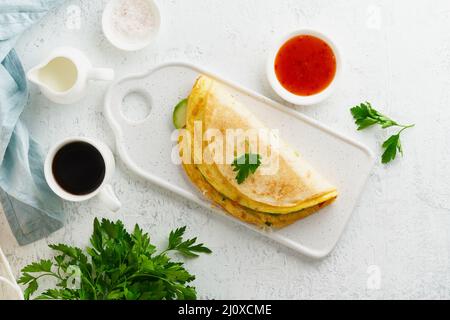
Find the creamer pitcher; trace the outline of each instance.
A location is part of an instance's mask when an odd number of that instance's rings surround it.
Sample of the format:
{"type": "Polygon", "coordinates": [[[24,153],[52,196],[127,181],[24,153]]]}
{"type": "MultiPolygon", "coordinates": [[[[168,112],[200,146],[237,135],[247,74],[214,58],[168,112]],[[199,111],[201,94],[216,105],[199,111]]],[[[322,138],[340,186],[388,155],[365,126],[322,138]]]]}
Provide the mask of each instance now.
{"type": "Polygon", "coordinates": [[[28,80],[38,85],[45,96],[53,102],[61,104],[70,104],[80,101],[86,94],[89,80],[104,80],[108,81],[114,79],[114,70],[109,68],[94,68],[89,60],[84,53],[77,49],[69,47],[62,47],[54,50],[44,62],[28,71],[27,76],[28,80]]]}

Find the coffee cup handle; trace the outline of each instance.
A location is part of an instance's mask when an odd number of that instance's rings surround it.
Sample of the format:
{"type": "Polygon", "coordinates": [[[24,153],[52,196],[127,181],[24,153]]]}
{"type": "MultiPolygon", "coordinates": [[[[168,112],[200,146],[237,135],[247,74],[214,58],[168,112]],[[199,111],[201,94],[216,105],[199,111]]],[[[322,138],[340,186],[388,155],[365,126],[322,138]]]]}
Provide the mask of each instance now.
{"type": "Polygon", "coordinates": [[[110,210],[114,212],[118,211],[121,207],[121,202],[120,202],[115,194],[113,189],[111,185],[107,184],[101,189],[101,190],[98,195],[98,197],[110,210]]]}

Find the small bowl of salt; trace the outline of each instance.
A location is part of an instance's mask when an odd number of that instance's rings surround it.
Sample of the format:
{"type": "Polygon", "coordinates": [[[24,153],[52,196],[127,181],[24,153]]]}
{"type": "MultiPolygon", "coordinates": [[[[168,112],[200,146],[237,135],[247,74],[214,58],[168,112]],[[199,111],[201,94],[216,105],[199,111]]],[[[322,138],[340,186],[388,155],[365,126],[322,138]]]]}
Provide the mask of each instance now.
{"type": "Polygon", "coordinates": [[[110,0],[107,4],[103,12],[102,21],[102,26],[104,34],[111,44],[120,49],[127,51],[134,51],[142,49],[149,45],[154,39],[158,33],[160,27],[161,21],[159,10],[153,0],[110,0]]]}

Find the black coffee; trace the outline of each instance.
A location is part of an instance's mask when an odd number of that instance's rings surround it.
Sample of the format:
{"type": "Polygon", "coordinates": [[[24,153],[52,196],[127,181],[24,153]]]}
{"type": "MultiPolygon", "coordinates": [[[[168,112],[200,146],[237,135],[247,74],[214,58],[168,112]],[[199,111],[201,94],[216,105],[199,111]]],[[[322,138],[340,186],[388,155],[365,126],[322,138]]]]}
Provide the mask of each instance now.
{"type": "Polygon", "coordinates": [[[105,176],[105,163],[101,154],[96,148],[89,144],[84,142],[73,142],[62,147],[56,154],[53,161],[52,168],[54,177],[59,186],[67,192],[76,195],[84,195],[94,192],[102,183],[105,176]]]}

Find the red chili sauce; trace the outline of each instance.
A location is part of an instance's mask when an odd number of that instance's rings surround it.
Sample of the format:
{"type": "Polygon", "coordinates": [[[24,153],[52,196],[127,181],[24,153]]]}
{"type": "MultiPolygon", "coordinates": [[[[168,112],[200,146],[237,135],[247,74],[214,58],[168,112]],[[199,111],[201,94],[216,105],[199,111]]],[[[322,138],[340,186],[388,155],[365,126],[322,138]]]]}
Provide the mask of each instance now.
{"type": "Polygon", "coordinates": [[[280,49],[275,60],[275,72],[279,81],[284,88],[295,95],[304,96],[310,96],[319,93],[328,87],[334,79],[336,72],[336,57],[331,47],[325,42],[317,37],[306,35],[301,35],[291,39],[284,44],[280,49]]]}

